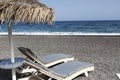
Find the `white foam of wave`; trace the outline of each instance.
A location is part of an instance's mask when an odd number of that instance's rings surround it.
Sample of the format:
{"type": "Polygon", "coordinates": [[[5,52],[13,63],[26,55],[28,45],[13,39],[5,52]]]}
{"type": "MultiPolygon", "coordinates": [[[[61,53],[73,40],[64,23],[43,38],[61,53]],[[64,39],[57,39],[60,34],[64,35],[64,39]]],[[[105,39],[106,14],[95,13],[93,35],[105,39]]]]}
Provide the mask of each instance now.
{"type": "MultiPolygon", "coordinates": [[[[120,33],[88,33],[74,32],[13,32],[13,35],[81,35],[85,36],[83,35],[92,36],[90,35],[95,36],[120,36],[120,33]]],[[[0,35],[8,35],[8,33],[6,32],[1,32],[0,35]]]]}

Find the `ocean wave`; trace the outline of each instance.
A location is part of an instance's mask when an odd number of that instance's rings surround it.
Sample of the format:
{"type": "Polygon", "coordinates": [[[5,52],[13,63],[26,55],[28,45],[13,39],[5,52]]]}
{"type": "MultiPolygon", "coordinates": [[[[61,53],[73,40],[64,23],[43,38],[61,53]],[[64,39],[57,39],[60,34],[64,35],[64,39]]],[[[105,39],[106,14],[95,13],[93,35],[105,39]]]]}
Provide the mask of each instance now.
{"type": "MultiPolygon", "coordinates": [[[[81,35],[85,36],[83,35],[88,36],[120,36],[120,33],[90,33],[76,32],[13,32],[13,35],[81,35]]],[[[1,37],[3,35],[8,35],[8,33],[6,32],[0,32],[1,37]]]]}

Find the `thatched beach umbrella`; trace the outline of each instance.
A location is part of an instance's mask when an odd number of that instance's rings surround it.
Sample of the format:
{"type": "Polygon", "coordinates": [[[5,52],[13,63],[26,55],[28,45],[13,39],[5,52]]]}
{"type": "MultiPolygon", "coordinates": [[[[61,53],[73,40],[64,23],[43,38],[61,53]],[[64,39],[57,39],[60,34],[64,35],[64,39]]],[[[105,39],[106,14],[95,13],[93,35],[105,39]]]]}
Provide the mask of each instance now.
{"type": "MultiPolygon", "coordinates": [[[[37,0],[1,0],[0,3],[0,23],[4,22],[5,21],[7,23],[8,27],[8,32],[9,38],[11,57],[11,62],[13,65],[15,61],[14,56],[13,42],[12,38],[12,34],[11,23],[14,22],[18,22],[33,23],[46,23],[51,24],[54,18],[54,14],[52,8],[49,8],[45,5],[40,3],[39,4],[37,0]]],[[[15,69],[12,69],[12,80],[16,80],[15,71],[15,69]]]]}

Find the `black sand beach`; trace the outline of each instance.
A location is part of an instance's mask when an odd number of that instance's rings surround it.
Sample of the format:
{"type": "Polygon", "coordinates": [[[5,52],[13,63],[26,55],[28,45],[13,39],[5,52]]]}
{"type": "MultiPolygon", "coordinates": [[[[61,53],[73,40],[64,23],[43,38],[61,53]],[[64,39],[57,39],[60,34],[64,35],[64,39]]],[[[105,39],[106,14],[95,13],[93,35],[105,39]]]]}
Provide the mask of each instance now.
{"type": "MultiPolygon", "coordinates": [[[[118,79],[115,75],[116,72],[120,72],[120,37],[115,36],[117,37],[95,36],[14,36],[14,42],[15,52],[16,56],[20,56],[25,57],[16,49],[19,47],[25,47],[29,48],[38,55],[45,55],[53,53],[63,53],[70,54],[76,57],[74,58],[77,59],[79,59],[77,60],[93,63],[95,66],[95,71],[89,73],[89,77],[80,76],[74,79],[77,80],[118,80],[118,79]]],[[[6,36],[0,36],[0,60],[4,58],[8,58],[10,55],[9,50],[8,37],[6,36]]],[[[0,70],[0,80],[10,80],[10,71],[2,70],[0,70]]]]}

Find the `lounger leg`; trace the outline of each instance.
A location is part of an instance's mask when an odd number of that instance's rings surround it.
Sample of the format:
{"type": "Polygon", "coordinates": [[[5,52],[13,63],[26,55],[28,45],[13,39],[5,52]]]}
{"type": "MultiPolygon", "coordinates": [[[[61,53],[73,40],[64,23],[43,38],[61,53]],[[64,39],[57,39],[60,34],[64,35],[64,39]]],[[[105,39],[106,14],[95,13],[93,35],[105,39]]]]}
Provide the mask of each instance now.
{"type": "Polygon", "coordinates": [[[120,74],[118,73],[116,73],[116,75],[120,80],[120,74]]]}
{"type": "Polygon", "coordinates": [[[18,79],[19,80],[28,80],[32,77],[30,76],[27,77],[18,79]]]}
{"type": "Polygon", "coordinates": [[[83,73],[85,74],[85,77],[88,77],[88,72],[83,73]]]}
{"type": "Polygon", "coordinates": [[[52,80],[52,78],[47,79],[50,80],[52,80]]]}

